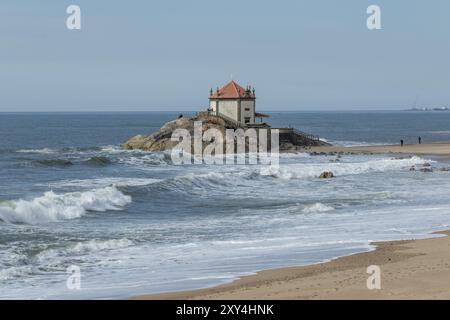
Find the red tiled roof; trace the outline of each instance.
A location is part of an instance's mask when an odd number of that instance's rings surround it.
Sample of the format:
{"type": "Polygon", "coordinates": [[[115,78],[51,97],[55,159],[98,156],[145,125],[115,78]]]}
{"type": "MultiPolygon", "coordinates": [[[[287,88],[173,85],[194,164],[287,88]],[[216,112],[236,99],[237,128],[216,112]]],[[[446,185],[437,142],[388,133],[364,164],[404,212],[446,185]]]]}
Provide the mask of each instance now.
{"type": "Polygon", "coordinates": [[[240,86],[236,83],[236,82],[232,81],[227,84],[217,91],[213,92],[213,94],[209,97],[212,99],[229,99],[246,98],[250,98],[254,99],[255,95],[253,93],[250,89],[247,90],[240,86]]]}

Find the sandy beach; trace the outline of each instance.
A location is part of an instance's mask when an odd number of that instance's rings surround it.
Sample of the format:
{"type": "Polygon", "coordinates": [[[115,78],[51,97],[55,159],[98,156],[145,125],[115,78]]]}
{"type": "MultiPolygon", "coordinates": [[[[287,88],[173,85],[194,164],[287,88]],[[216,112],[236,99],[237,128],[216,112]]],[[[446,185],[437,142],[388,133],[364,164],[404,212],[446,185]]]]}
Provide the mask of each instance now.
{"type": "Polygon", "coordinates": [[[369,146],[342,147],[338,146],[332,146],[312,147],[307,151],[314,152],[342,152],[353,153],[386,154],[392,153],[393,154],[407,154],[422,155],[445,156],[450,156],[450,142],[435,142],[437,143],[421,144],[405,144],[403,147],[399,145],[391,145],[369,146]]]}
{"type": "MultiPolygon", "coordinates": [[[[440,233],[440,236],[428,239],[374,243],[375,250],[344,257],[328,262],[310,266],[285,268],[262,271],[254,275],[244,277],[231,283],[207,289],[136,297],[132,299],[450,299],[450,237],[450,231],[440,233]],[[381,290],[369,290],[366,283],[369,276],[366,268],[372,265],[380,266],[381,272],[381,290]]],[[[450,142],[417,145],[352,147],[315,147],[308,150],[311,152],[323,152],[403,154],[438,156],[450,156],[450,142]]]]}

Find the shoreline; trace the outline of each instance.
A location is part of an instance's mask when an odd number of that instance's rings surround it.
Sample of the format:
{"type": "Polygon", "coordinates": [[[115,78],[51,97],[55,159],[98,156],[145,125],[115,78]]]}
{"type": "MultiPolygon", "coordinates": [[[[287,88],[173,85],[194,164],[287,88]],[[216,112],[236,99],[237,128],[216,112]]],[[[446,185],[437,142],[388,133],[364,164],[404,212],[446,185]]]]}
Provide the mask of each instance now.
{"type": "MultiPolygon", "coordinates": [[[[369,243],[376,248],[367,252],[363,252],[337,258],[327,262],[305,266],[270,269],[257,272],[253,275],[241,277],[229,283],[203,289],[135,296],[130,299],[143,300],[177,300],[181,299],[194,300],[244,300],[287,299],[291,300],[328,299],[357,299],[450,299],[450,279],[450,230],[430,233],[429,238],[369,243]],[[367,267],[372,265],[378,265],[381,270],[381,290],[368,290],[366,283],[368,278],[367,267]],[[444,235],[441,237],[433,237],[433,235],[444,235]]],[[[450,158],[450,142],[439,142],[428,144],[398,146],[394,145],[345,147],[332,146],[310,147],[307,152],[328,153],[399,154],[450,158]]]]}
{"type": "Polygon", "coordinates": [[[306,266],[269,269],[257,272],[253,275],[241,277],[229,283],[223,284],[208,288],[183,291],[135,296],[129,299],[136,300],[329,300],[378,300],[394,299],[398,300],[417,299],[450,299],[450,286],[446,285],[450,282],[450,249],[450,230],[434,232],[429,234],[430,238],[379,242],[369,243],[376,248],[370,251],[352,254],[321,263],[306,266]],[[366,285],[368,277],[367,268],[373,265],[379,266],[381,273],[381,290],[369,290],[366,285]]]}

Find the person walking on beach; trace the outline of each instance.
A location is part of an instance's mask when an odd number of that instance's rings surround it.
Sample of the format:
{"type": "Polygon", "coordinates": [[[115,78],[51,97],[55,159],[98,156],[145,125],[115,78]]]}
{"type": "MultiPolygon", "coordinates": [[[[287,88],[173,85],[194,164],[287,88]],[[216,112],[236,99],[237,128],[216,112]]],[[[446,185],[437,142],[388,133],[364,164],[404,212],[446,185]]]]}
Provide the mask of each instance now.
{"type": "Polygon", "coordinates": [[[419,144],[421,144],[422,140],[421,136],[419,136],[418,139],[419,144]]]}
{"type": "Polygon", "coordinates": [[[404,144],[404,140],[402,139],[400,140],[401,146],[402,148],[404,144]]]}

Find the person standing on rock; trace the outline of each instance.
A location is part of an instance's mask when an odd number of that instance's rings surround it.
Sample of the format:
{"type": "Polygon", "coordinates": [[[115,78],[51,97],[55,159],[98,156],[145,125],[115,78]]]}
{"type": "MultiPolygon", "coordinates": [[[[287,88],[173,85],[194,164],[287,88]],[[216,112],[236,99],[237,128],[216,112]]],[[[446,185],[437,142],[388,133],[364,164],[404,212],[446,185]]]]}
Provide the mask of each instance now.
{"type": "Polygon", "coordinates": [[[418,139],[418,143],[421,144],[422,140],[421,136],[419,136],[418,139]]]}
{"type": "Polygon", "coordinates": [[[402,148],[404,144],[404,140],[402,139],[400,140],[401,146],[402,148]]]}

